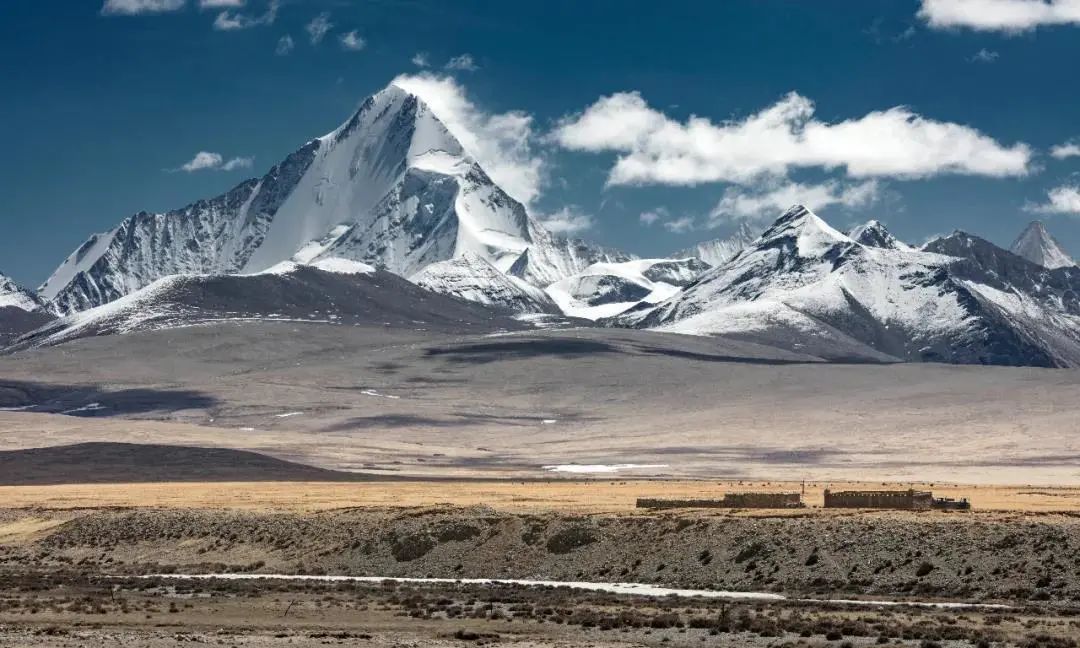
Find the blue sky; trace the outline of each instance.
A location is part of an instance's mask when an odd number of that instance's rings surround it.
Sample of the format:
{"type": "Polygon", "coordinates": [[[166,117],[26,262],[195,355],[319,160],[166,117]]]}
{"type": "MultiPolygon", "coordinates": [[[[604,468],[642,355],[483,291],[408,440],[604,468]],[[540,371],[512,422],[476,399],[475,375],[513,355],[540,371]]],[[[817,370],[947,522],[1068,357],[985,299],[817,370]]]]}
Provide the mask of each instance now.
{"type": "Polygon", "coordinates": [[[963,228],[1005,245],[1033,218],[1042,218],[1067,249],[1080,256],[1080,146],[1079,86],[1069,67],[1080,58],[1080,12],[1063,0],[859,0],[595,1],[247,0],[6,0],[0,10],[0,137],[5,149],[0,159],[0,270],[34,287],[92,232],[106,230],[137,210],[163,211],[214,195],[264,171],[307,140],[334,129],[367,96],[401,76],[436,95],[483,151],[477,153],[534,213],[587,239],[644,255],[664,255],[694,242],[728,234],[744,221],[763,227],[792,196],[808,202],[837,227],[878,217],[903,239],[918,243],[933,235],[963,228]]]}

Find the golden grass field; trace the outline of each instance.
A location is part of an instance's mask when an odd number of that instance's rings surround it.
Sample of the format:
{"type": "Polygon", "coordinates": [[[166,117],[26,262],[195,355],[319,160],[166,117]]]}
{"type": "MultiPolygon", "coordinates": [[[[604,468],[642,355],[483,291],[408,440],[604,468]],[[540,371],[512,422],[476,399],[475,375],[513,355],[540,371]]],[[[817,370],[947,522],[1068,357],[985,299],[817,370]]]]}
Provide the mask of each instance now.
{"type": "MultiPolygon", "coordinates": [[[[354,483],[288,482],[206,483],[155,483],[88,485],[0,486],[0,506],[7,508],[33,508],[62,509],[124,507],[217,508],[300,512],[352,507],[483,506],[510,511],[535,511],[554,510],[591,513],[633,511],[637,497],[692,498],[720,498],[725,492],[754,491],[801,491],[801,482],[734,482],[655,480],[548,480],[544,481],[418,481],[354,483]]],[[[929,489],[938,497],[968,498],[976,511],[1004,511],[1037,513],[1080,512],[1080,487],[982,486],[931,484],[816,482],[806,484],[805,502],[812,508],[822,506],[824,489],[929,489]]]]}

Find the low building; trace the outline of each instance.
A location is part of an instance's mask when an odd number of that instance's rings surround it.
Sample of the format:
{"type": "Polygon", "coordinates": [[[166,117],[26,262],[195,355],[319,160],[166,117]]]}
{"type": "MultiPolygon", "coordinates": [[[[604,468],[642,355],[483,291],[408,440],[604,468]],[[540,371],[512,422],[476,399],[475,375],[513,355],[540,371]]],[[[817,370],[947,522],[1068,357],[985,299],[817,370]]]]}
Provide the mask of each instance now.
{"type": "Polygon", "coordinates": [[[824,493],[824,508],[857,508],[880,509],[919,510],[930,510],[933,505],[933,496],[931,491],[919,491],[912,489],[901,491],[880,490],[862,491],[845,491],[833,492],[827,489],[824,493]]]}
{"type": "Polygon", "coordinates": [[[745,493],[728,493],[721,499],[671,499],[641,498],[637,499],[637,508],[658,509],[693,508],[730,508],[788,509],[804,507],[799,493],[762,493],[749,492],[745,493]]]}

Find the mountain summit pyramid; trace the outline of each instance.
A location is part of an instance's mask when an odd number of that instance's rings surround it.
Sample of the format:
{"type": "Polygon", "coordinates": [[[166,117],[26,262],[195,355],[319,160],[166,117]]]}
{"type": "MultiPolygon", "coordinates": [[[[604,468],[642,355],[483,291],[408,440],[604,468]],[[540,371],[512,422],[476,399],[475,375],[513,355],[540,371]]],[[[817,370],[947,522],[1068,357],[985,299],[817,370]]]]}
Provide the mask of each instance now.
{"type": "Polygon", "coordinates": [[[1049,269],[1054,269],[1076,265],[1072,258],[1066,253],[1062,247],[1049,233],[1041,221],[1032,221],[1013,243],[1010,247],[1010,251],[1026,259],[1031,262],[1049,269]]]}
{"type": "Polygon", "coordinates": [[[258,179],[246,180],[225,194],[165,213],[138,212],[110,231],[93,236],[68,257],[39,290],[60,313],[71,313],[107,303],[169,275],[253,273],[287,260],[308,263],[331,257],[365,262],[408,278],[431,264],[469,255],[533,284],[550,283],[601,260],[625,260],[625,256],[553,236],[528,214],[524,206],[500,189],[421,98],[393,84],[364,101],[355,114],[333,132],[308,142],[258,179]]]}

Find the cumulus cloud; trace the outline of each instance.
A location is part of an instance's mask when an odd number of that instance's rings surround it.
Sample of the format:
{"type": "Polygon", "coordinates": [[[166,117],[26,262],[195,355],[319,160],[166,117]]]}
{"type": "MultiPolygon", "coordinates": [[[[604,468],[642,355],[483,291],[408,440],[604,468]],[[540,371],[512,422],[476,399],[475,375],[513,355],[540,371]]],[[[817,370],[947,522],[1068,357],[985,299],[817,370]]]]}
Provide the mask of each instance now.
{"type": "Polygon", "coordinates": [[[922,0],[918,16],[930,26],[937,28],[966,28],[982,31],[1023,32],[1042,26],[1080,24],[1080,0],[922,0]]]}
{"type": "Polygon", "coordinates": [[[714,227],[733,221],[757,221],[774,219],[779,213],[795,204],[802,204],[812,210],[819,210],[834,205],[849,207],[862,207],[875,202],[880,195],[878,181],[872,180],[847,184],[831,180],[820,184],[806,184],[784,180],[770,183],[764,186],[753,189],[733,187],[727,189],[721,199],[709,214],[709,226],[714,227]]]}
{"type": "Polygon", "coordinates": [[[249,157],[235,157],[226,161],[221,154],[214,152],[200,151],[189,161],[180,166],[179,170],[190,173],[199,171],[210,170],[230,171],[242,168],[248,168],[252,166],[253,162],[253,158],[249,157]]]}
{"type": "Polygon", "coordinates": [[[237,169],[253,167],[253,157],[236,157],[224,162],[221,167],[221,170],[226,171],[231,171],[237,169]]]}
{"type": "Polygon", "coordinates": [[[549,231],[556,234],[568,235],[578,233],[590,229],[594,224],[592,216],[584,212],[577,205],[570,205],[551,214],[537,216],[540,223],[549,231]]]}
{"type": "MultiPolygon", "coordinates": [[[[223,31],[233,31],[247,29],[254,27],[273,24],[276,19],[280,4],[280,0],[272,0],[267,7],[266,11],[262,15],[254,16],[238,12],[224,11],[218,14],[213,24],[215,29],[223,31]]],[[[219,2],[222,0],[211,0],[211,2],[219,2]]],[[[228,5],[232,7],[241,5],[228,5]]]]}
{"type": "Polygon", "coordinates": [[[695,227],[694,218],[691,216],[685,216],[674,219],[668,220],[662,223],[662,226],[669,231],[677,234],[692,231],[695,227]]]}
{"type": "Polygon", "coordinates": [[[1073,157],[1080,157],[1080,143],[1074,141],[1070,141],[1063,144],[1053,146],[1050,151],[1051,156],[1057,159],[1067,159],[1073,157]]]}
{"type": "Polygon", "coordinates": [[[1025,205],[1024,209],[1029,212],[1045,214],[1063,214],[1080,215],[1080,185],[1064,185],[1052,189],[1048,192],[1046,201],[1042,203],[1025,205]]]}
{"type": "Polygon", "coordinates": [[[364,49],[366,42],[363,38],[359,36],[357,30],[353,30],[340,36],[339,39],[342,49],[349,51],[358,51],[364,49]]]}
{"type": "Polygon", "coordinates": [[[172,12],[179,10],[185,6],[187,0],[106,0],[101,10],[102,15],[134,15],[172,12]]]}
{"type": "Polygon", "coordinates": [[[415,66],[423,68],[428,67],[430,64],[427,52],[418,52],[412,57],[411,61],[415,66]]]}
{"type": "Polygon", "coordinates": [[[305,31],[308,33],[311,44],[316,45],[320,43],[326,35],[332,29],[333,24],[330,20],[330,15],[327,11],[318,15],[309,23],[305,27],[305,31]]]}
{"type": "Polygon", "coordinates": [[[982,48],[971,57],[970,61],[978,63],[994,63],[1000,56],[998,52],[989,50],[982,48]]]}
{"type": "Polygon", "coordinates": [[[464,71],[475,71],[479,69],[472,56],[466,53],[452,58],[446,63],[445,68],[449,70],[464,71]]]}
{"type": "Polygon", "coordinates": [[[279,39],[275,48],[275,54],[279,56],[285,56],[291,53],[295,47],[294,41],[290,35],[285,35],[279,39]]]}
{"type": "Polygon", "coordinates": [[[527,206],[532,204],[540,195],[544,184],[546,165],[536,146],[536,135],[532,116],[524,112],[489,113],[477,106],[468,98],[465,88],[451,77],[425,73],[413,75],[400,75],[392,83],[422,99],[494,181],[510,195],[527,206]]]}
{"type": "Polygon", "coordinates": [[[666,209],[662,207],[643,212],[639,216],[639,223],[645,226],[651,226],[663,218],[666,218],[668,213],[666,209]]]}
{"type": "Polygon", "coordinates": [[[647,184],[692,185],[711,182],[750,183],[763,176],[784,176],[793,168],[841,169],[855,178],[883,177],[916,178],[947,174],[964,174],[996,177],[1026,175],[1033,155],[1030,147],[1022,143],[1006,146],[968,126],[925,118],[902,106],[873,112],[855,119],[832,123],[815,120],[813,102],[793,92],[774,104],[741,120],[715,123],[706,118],[694,116],[682,123],[649,106],[638,92],[622,92],[598,100],[581,113],[562,119],[552,135],[566,149],[595,152],[614,152],[619,155],[608,177],[608,185],[634,185],[647,184]]]}

